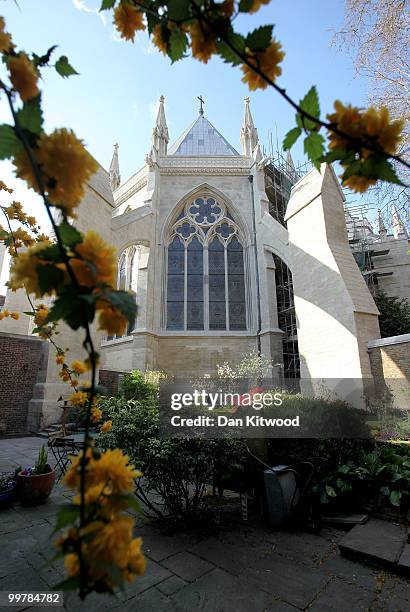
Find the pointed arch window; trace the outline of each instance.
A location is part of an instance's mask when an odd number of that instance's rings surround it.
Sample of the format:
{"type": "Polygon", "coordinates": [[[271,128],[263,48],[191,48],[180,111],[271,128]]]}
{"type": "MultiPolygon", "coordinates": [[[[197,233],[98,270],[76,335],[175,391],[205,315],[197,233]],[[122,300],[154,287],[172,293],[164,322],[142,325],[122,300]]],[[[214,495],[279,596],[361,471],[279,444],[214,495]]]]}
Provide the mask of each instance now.
{"type": "Polygon", "coordinates": [[[239,228],[223,203],[208,195],[202,195],[187,203],[172,227],[168,238],[167,255],[167,285],[166,326],[167,330],[194,331],[238,331],[247,329],[247,323],[243,239],[239,228]]]}

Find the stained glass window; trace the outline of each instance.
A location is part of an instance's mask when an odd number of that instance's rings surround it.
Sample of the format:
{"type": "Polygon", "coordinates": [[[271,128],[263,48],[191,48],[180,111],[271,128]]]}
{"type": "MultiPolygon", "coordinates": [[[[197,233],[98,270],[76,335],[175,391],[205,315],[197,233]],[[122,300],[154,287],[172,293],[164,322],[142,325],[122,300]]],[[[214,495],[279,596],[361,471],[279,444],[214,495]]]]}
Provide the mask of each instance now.
{"type": "Polygon", "coordinates": [[[172,228],[167,253],[167,295],[166,326],[168,330],[246,330],[246,320],[244,255],[239,229],[230,213],[226,209],[224,205],[211,196],[203,195],[189,202],[178,216],[172,228]]]}

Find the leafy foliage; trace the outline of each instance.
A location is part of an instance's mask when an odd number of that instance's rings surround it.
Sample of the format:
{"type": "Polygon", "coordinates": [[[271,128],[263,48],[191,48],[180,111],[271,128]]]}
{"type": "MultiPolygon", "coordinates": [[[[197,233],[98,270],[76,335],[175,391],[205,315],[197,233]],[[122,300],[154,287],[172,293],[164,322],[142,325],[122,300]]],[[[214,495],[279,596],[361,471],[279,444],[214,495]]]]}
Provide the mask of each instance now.
{"type": "Polygon", "coordinates": [[[63,78],[67,78],[70,76],[79,74],[71,65],[69,62],[68,58],[65,56],[61,56],[57,61],[55,65],[55,68],[59,75],[63,77],[63,78]]]}
{"type": "Polygon", "coordinates": [[[374,296],[375,301],[380,313],[379,321],[381,337],[388,337],[410,333],[410,305],[407,299],[401,299],[397,297],[388,296],[383,290],[377,290],[374,296]]]}

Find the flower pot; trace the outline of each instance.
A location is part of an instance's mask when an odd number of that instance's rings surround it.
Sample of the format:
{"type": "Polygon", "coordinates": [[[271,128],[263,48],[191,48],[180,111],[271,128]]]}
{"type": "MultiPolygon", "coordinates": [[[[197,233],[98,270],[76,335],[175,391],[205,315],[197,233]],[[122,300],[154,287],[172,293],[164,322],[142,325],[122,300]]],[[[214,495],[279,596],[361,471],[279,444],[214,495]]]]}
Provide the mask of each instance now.
{"type": "Polygon", "coordinates": [[[22,505],[35,505],[43,503],[49,496],[53,488],[55,481],[55,470],[50,470],[52,471],[43,474],[35,475],[32,474],[26,475],[21,472],[19,472],[17,476],[18,490],[18,495],[22,505]]]}
{"type": "Polygon", "coordinates": [[[16,483],[14,482],[9,488],[4,491],[0,492],[0,510],[6,508],[14,501],[15,501],[16,495],[16,483]]]}

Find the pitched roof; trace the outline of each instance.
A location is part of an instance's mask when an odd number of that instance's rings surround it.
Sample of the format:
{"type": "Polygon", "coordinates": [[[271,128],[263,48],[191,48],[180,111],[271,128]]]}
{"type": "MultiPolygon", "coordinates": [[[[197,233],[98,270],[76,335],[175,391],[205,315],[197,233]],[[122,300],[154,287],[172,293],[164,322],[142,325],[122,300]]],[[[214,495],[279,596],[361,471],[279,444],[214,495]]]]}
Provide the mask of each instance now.
{"type": "Polygon", "coordinates": [[[231,156],[239,154],[204,116],[200,115],[194,122],[178,139],[168,150],[168,155],[172,155],[189,156],[193,155],[204,156],[231,156]]]}

